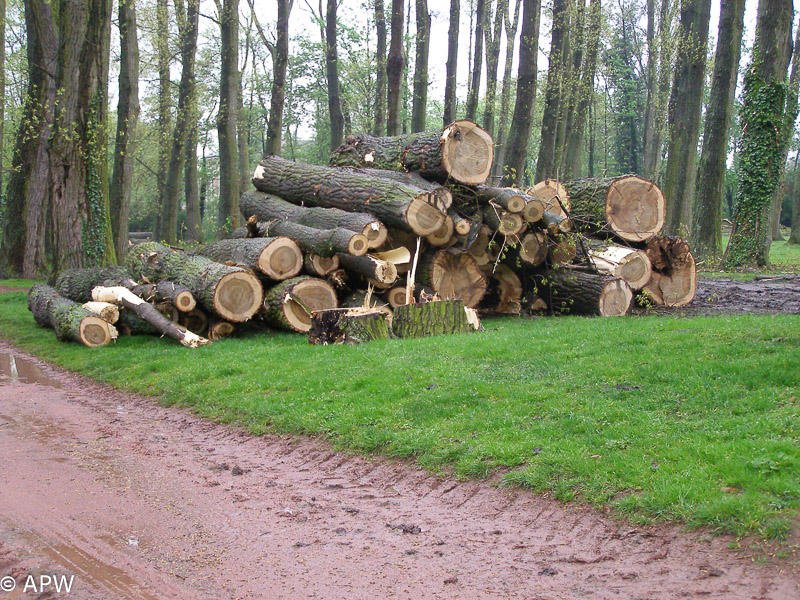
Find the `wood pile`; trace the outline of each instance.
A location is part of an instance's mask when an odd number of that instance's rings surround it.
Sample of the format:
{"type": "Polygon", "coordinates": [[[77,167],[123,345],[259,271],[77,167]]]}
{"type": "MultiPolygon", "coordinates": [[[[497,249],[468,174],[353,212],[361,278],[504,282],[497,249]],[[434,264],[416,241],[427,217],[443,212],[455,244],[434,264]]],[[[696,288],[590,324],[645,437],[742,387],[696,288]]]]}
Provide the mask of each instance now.
{"type": "Polygon", "coordinates": [[[653,304],[681,306],[693,300],[696,284],[695,264],[688,245],[681,239],[659,235],[665,215],[665,198],[656,184],[633,175],[559,182],[549,179],[525,190],[487,185],[493,159],[493,139],[472,121],[458,121],[439,131],[388,137],[352,135],[331,155],[330,166],[309,165],[267,155],[254,169],[253,189],[244,193],[239,204],[247,225],[234,231],[232,237],[186,252],[148,241],[132,247],[122,268],[65,271],[52,292],[37,291],[37,321],[61,328],[61,337],[80,340],[71,315],[69,328],[47,315],[47,303],[103,301],[119,308],[118,317],[106,308],[122,333],[155,333],[171,337],[189,347],[232,334],[243,323],[262,323],[274,328],[310,334],[312,343],[351,342],[479,330],[478,315],[538,313],[613,316],[629,314],[638,296],[653,304]]]}

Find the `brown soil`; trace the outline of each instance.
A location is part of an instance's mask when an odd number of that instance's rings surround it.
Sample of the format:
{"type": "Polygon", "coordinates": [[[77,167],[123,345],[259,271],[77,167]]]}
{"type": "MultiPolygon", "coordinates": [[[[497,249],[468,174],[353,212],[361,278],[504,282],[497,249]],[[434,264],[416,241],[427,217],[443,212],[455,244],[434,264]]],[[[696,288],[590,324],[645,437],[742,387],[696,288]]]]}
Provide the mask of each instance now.
{"type": "Polygon", "coordinates": [[[154,400],[125,394],[44,364],[0,341],[0,441],[3,458],[0,481],[0,578],[11,574],[22,587],[28,574],[76,575],[70,595],[18,594],[21,587],[5,597],[40,598],[62,597],[79,600],[278,598],[370,599],[381,598],[475,599],[480,598],[572,599],[641,598],[797,599],[800,592],[800,576],[792,564],[766,564],[732,553],[724,539],[685,533],[672,526],[634,527],[578,506],[566,506],[544,497],[476,482],[454,482],[402,464],[335,453],[323,442],[306,438],[255,437],[235,428],[205,421],[182,409],[159,407],[154,400]]]}
{"type": "Polygon", "coordinates": [[[0,287],[0,293],[9,292],[24,291],[28,292],[28,288],[17,287],[1,286],[0,287]]]}

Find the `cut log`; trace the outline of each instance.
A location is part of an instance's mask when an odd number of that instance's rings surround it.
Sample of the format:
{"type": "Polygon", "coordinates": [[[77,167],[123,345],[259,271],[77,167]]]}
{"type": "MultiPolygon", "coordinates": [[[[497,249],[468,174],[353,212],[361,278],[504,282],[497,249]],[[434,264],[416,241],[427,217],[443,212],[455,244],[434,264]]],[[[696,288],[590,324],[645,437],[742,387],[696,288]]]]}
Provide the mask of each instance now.
{"type": "Polygon", "coordinates": [[[468,253],[452,253],[446,250],[424,252],[420,258],[416,279],[420,284],[431,289],[443,300],[461,300],[466,307],[473,308],[477,306],[487,289],[487,280],[473,256],[468,253]]]}
{"type": "Polygon", "coordinates": [[[81,304],[92,300],[91,295],[92,288],[103,283],[107,279],[115,280],[130,279],[130,273],[123,267],[116,266],[103,268],[76,268],[63,270],[57,278],[54,287],[58,294],[68,299],[81,304]]]}
{"type": "Polygon", "coordinates": [[[56,337],[61,341],[77,341],[89,347],[96,347],[105,345],[117,338],[117,331],[114,326],[77,303],[62,296],[52,287],[38,283],[30,289],[28,296],[28,307],[37,323],[41,326],[51,328],[55,331],[56,337]]]}
{"type": "Polygon", "coordinates": [[[634,291],[639,290],[651,280],[651,263],[645,251],[616,246],[612,246],[601,250],[589,250],[590,263],[601,273],[621,278],[627,282],[634,291]]]}
{"type": "Polygon", "coordinates": [[[654,236],[645,244],[645,250],[654,270],[671,276],[673,270],[683,267],[689,260],[691,256],[689,244],[681,238],[672,236],[654,236]]]}
{"type": "Polygon", "coordinates": [[[522,262],[535,266],[542,264],[547,259],[548,247],[546,235],[540,231],[531,231],[523,236],[520,241],[520,246],[519,255],[522,262]]]}
{"type": "Polygon", "coordinates": [[[339,257],[341,266],[347,270],[384,285],[390,286],[397,280],[397,267],[391,262],[380,259],[375,256],[371,255],[357,257],[340,253],[339,257]]]}
{"type": "Polygon", "coordinates": [[[160,301],[170,301],[180,312],[190,312],[196,307],[196,301],[192,293],[186,286],[179,285],[169,281],[161,281],[156,284],[155,289],[155,300],[160,301]]]}
{"type": "Polygon", "coordinates": [[[452,219],[455,233],[462,236],[465,236],[469,234],[472,227],[472,222],[469,220],[461,216],[456,210],[451,208],[448,212],[448,216],[452,219]]]}
{"type": "Polygon", "coordinates": [[[543,217],[545,210],[545,205],[541,200],[529,196],[525,206],[522,211],[522,216],[525,221],[533,223],[539,221],[543,217]]]}
{"type": "Polygon", "coordinates": [[[202,246],[197,250],[198,254],[223,264],[230,263],[261,273],[270,279],[279,281],[291,278],[299,274],[303,265],[303,255],[298,244],[294,240],[284,236],[264,237],[246,239],[226,239],[202,246]]]}
{"type": "Polygon", "coordinates": [[[312,316],[312,322],[308,340],[312,344],[357,344],[364,343],[379,339],[389,339],[391,335],[391,322],[386,313],[379,310],[359,308],[342,308],[320,311],[315,311],[312,316]]]}
{"type": "Polygon", "coordinates": [[[150,324],[163,335],[176,340],[183,346],[193,348],[210,343],[209,340],[189,331],[184,327],[170,320],[158,311],[155,307],[134,294],[123,286],[109,287],[99,286],[92,289],[92,296],[95,301],[108,302],[119,304],[150,324]]]}
{"type": "Polygon", "coordinates": [[[435,232],[424,237],[430,245],[438,247],[443,247],[451,245],[454,240],[454,221],[448,216],[447,216],[443,225],[435,232]]]}
{"type": "Polygon", "coordinates": [[[91,313],[101,318],[108,323],[114,325],[119,319],[119,310],[117,306],[111,303],[90,301],[83,304],[82,306],[91,313]]]}
{"type": "Polygon", "coordinates": [[[480,305],[484,309],[496,314],[519,315],[521,311],[521,301],[523,289],[521,281],[515,272],[505,264],[501,263],[492,268],[487,268],[489,280],[489,288],[480,305]]]}
{"type": "Polygon", "coordinates": [[[549,211],[544,211],[536,226],[546,229],[545,230],[552,235],[557,235],[561,233],[568,233],[572,231],[573,227],[573,221],[561,214],[554,213],[549,211]]]}
{"type": "Polygon", "coordinates": [[[556,180],[552,179],[545,179],[534,186],[526,190],[527,194],[537,199],[543,203],[544,210],[566,217],[568,215],[564,212],[564,208],[571,212],[571,199],[567,190],[563,184],[556,180]]]}
{"type": "Polygon", "coordinates": [[[437,335],[467,333],[473,333],[480,329],[480,322],[476,314],[459,300],[450,300],[408,304],[396,308],[392,326],[394,335],[401,338],[417,338],[437,335]]]}
{"type": "Polygon", "coordinates": [[[495,234],[488,226],[483,225],[478,232],[473,243],[469,248],[468,252],[473,258],[479,267],[485,266],[496,259],[497,255],[496,249],[500,245],[494,240],[495,234]]]}
{"type": "Polygon", "coordinates": [[[424,236],[436,231],[444,223],[445,214],[427,202],[427,192],[381,178],[366,176],[351,170],[310,165],[294,162],[273,156],[267,156],[259,164],[254,173],[253,182],[256,188],[264,192],[276,194],[293,203],[336,208],[350,212],[368,212],[376,216],[387,226],[397,227],[424,236]]]}
{"type": "Polygon", "coordinates": [[[425,178],[440,181],[452,180],[467,185],[479,185],[485,182],[490,173],[493,160],[494,144],[492,137],[484,130],[471,121],[461,120],[448,125],[440,132],[422,132],[393,137],[376,137],[364,134],[347,136],[345,142],[331,154],[330,165],[341,167],[367,167],[395,171],[409,171],[418,173],[425,178]]]}
{"type": "Polygon", "coordinates": [[[527,227],[527,223],[519,213],[512,213],[495,206],[486,206],[483,211],[483,222],[491,229],[501,234],[506,237],[518,237],[527,227]]]}
{"type": "Polygon", "coordinates": [[[407,289],[405,285],[401,285],[392,288],[386,292],[385,296],[389,304],[393,309],[403,305],[407,304],[407,289]]]}
{"type": "Polygon", "coordinates": [[[378,177],[420,189],[428,193],[427,202],[442,212],[447,212],[452,205],[453,201],[453,195],[450,189],[439,184],[429,181],[417,173],[365,168],[359,168],[357,172],[369,176],[378,177]]]}
{"type": "Polygon", "coordinates": [[[188,330],[201,335],[207,331],[209,321],[205,312],[198,308],[196,308],[187,313],[183,313],[179,318],[179,323],[188,330]]]}
{"type": "Polygon", "coordinates": [[[129,271],[139,278],[144,278],[149,281],[169,280],[189,288],[200,305],[209,311],[233,322],[242,322],[251,318],[260,308],[264,296],[260,281],[253,273],[242,268],[223,265],[205,257],[179,252],[153,242],[149,242],[133,247],[129,252],[125,263],[129,271]]]}
{"type": "Polygon", "coordinates": [[[522,213],[527,203],[528,198],[520,189],[505,187],[499,187],[482,185],[475,188],[476,198],[483,204],[495,203],[510,213],[522,213]]]}
{"type": "Polygon", "coordinates": [[[317,277],[324,277],[335,270],[339,269],[340,261],[337,255],[329,257],[323,257],[319,255],[311,253],[307,253],[304,258],[304,262],[305,272],[310,275],[317,277]]]}
{"type": "MultiPolygon", "coordinates": [[[[277,196],[252,189],[241,196],[240,209],[246,220],[255,214],[260,222],[266,222],[278,220],[285,220],[316,229],[328,230],[342,228],[359,233],[367,237],[370,249],[380,247],[386,241],[387,229],[375,216],[366,212],[349,212],[332,208],[300,206],[290,203],[277,196]]],[[[249,237],[265,237],[263,233],[255,234],[251,229],[249,237]]]]}
{"type": "Polygon", "coordinates": [[[537,286],[536,293],[547,302],[550,312],[558,314],[614,316],[621,316],[629,313],[633,304],[633,292],[624,280],[583,270],[564,267],[547,271],[534,277],[537,286]]]}
{"type": "Polygon", "coordinates": [[[565,265],[570,263],[577,257],[577,249],[574,240],[569,237],[561,236],[557,238],[548,240],[548,257],[550,265],[555,267],[565,265]]]}
{"type": "Polygon", "coordinates": [[[268,235],[276,235],[287,236],[296,241],[300,248],[304,251],[328,257],[340,252],[356,256],[364,256],[368,250],[368,241],[365,235],[343,228],[324,230],[316,229],[288,221],[269,222],[267,230],[268,235]]]}
{"type": "Polygon", "coordinates": [[[642,290],[655,304],[676,307],[684,306],[690,303],[695,297],[697,283],[696,266],[693,257],[690,252],[686,257],[682,266],[672,268],[670,273],[653,270],[649,281],[642,290]]]}
{"type": "Polygon", "coordinates": [[[181,313],[177,309],[171,302],[160,302],[153,305],[157,311],[170,321],[175,323],[179,323],[179,318],[181,313]]]}
{"type": "Polygon", "coordinates": [[[210,322],[208,328],[208,336],[210,340],[214,341],[229,337],[235,332],[235,325],[227,321],[214,319],[210,322]]]}
{"type": "Polygon", "coordinates": [[[338,308],[338,303],[335,291],[332,286],[322,279],[300,276],[277,284],[266,292],[264,304],[266,321],[274,326],[288,330],[306,333],[310,330],[311,322],[311,316],[314,311],[338,308]]]}
{"type": "Polygon", "coordinates": [[[665,210],[665,198],[660,188],[654,182],[632,175],[626,175],[618,178],[586,179],[575,180],[564,183],[570,198],[570,214],[578,230],[607,235],[613,235],[625,241],[633,242],[646,241],[658,234],[664,224],[665,210]]]}

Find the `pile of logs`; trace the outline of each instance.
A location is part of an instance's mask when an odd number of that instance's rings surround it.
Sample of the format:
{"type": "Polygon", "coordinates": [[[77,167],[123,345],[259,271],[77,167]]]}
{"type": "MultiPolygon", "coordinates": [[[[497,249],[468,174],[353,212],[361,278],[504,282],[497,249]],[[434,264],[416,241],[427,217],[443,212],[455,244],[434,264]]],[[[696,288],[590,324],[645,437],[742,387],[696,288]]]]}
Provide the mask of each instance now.
{"type": "Polygon", "coordinates": [[[388,137],[352,135],[332,153],[329,166],[308,165],[268,155],[257,166],[252,179],[255,189],[244,193],[239,205],[246,222],[233,236],[186,252],[148,241],[131,247],[123,268],[65,271],[52,288],[33,288],[30,305],[38,322],[55,328],[59,336],[97,346],[117,335],[112,326],[104,333],[97,330],[97,319],[116,318],[120,333],[159,333],[194,347],[230,334],[242,323],[264,323],[275,328],[310,334],[312,343],[353,342],[392,336],[406,337],[480,329],[474,309],[484,314],[541,313],[613,316],[629,314],[639,296],[652,304],[683,306],[693,299],[696,282],[695,264],[687,243],[678,238],[659,235],[665,215],[665,198],[656,184],[636,176],[566,181],[546,180],[525,190],[487,185],[493,159],[493,139],[472,121],[458,121],[439,131],[388,137]]]}

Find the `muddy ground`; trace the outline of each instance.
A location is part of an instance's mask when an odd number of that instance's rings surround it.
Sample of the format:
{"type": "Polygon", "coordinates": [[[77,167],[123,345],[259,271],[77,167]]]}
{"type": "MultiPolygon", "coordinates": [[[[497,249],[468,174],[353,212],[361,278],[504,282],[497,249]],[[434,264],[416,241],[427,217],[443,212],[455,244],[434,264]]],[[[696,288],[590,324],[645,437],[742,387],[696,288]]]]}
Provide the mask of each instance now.
{"type": "Polygon", "coordinates": [[[517,490],[497,488],[486,482],[454,482],[402,464],[335,453],[322,441],[301,438],[255,437],[233,427],[209,423],[182,409],[161,407],[152,399],[125,394],[45,364],[0,341],[0,455],[0,577],[11,576],[16,589],[0,598],[66,598],[78,600],[183,599],[370,599],[383,598],[444,599],[520,598],[533,599],[658,599],[691,598],[796,600],[800,595],[798,566],[740,555],[727,548],[731,540],[684,532],[673,526],[634,527],[588,509],[517,490]],[[75,575],[70,594],[21,592],[30,575],[75,575]]]}

